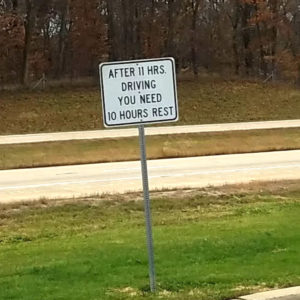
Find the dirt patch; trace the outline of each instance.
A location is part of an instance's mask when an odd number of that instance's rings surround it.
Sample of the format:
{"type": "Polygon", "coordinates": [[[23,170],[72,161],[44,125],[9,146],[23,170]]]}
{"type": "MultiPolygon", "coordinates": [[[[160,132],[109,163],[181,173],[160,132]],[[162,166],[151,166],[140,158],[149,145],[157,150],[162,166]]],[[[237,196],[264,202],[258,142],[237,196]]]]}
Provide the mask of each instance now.
{"type": "MultiPolygon", "coordinates": [[[[218,187],[209,187],[198,189],[176,189],[151,191],[151,199],[183,199],[188,200],[197,197],[209,197],[218,198],[228,196],[230,196],[240,201],[239,195],[256,194],[261,194],[266,193],[275,194],[282,199],[285,193],[298,192],[300,193],[300,180],[293,180],[289,181],[281,181],[259,182],[243,184],[230,185],[226,185],[218,187]]],[[[98,205],[101,203],[107,202],[111,205],[118,205],[125,202],[139,202],[143,200],[143,196],[141,192],[130,192],[132,193],[118,194],[109,194],[95,195],[87,197],[64,199],[58,199],[52,200],[44,198],[36,201],[28,201],[5,204],[0,204],[0,216],[4,214],[11,214],[18,213],[26,209],[39,208],[44,208],[62,206],[70,204],[79,204],[98,205]]]]}

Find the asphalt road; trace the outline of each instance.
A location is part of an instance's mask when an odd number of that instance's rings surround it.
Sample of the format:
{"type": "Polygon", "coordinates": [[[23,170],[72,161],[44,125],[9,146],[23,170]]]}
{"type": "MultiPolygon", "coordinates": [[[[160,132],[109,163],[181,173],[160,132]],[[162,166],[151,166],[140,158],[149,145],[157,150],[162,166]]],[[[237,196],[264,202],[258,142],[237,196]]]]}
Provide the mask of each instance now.
{"type": "MultiPolygon", "coordinates": [[[[202,187],[210,185],[217,185],[241,183],[258,180],[277,180],[300,179],[300,149],[291,151],[286,151],[246,154],[222,155],[214,156],[156,160],[148,161],[149,181],[150,189],[197,187],[202,187]]],[[[82,196],[100,193],[122,193],[130,191],[138,191],[142,189],[140,167],[140,161],[111,163],[40,168],[11,170],[0,171],[0,203],[18,201],[35,200],[43,197],[50,198],[61,198],[77,196],[82,196]]]]}
{"type": "MultiPolygon", "coordinates": [[[[224,131],[252,130],[263,129],[292,128],[300,127],[300,120],[284,120],[280,121],[272,121],[250,122],[216,124],[180,126],[149,127],[145,127],[146,136],[153,135],[180,134],[185,133],[223,132],[224,131]]],[[[133,137],[138,135],[138,128],[124,128],[122,129],[96,130],[88,131],[66,132],[45,133],[18,135],[0,135],[0,145],[9,144],[32,143],[58,141],[79,140],[111,138],[128,137],[133,137]]]]}

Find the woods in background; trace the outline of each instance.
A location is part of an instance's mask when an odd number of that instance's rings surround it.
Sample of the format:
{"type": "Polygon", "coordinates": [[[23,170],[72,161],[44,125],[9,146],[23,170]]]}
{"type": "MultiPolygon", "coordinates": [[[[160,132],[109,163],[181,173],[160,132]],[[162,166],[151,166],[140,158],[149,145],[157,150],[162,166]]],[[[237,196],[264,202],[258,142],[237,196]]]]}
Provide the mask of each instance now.
{"type": "Polygon", "coordinates": [[[109,60],[121,60],[170,56],[176,59],[178,71],[190,70],[196,77],[200,71],[216,72],[265,78],[271,77],[294,81],[300,85],[300,0],[46,0],[0,0],[0,84],[9,83],[21,83],[26,85],[40,78],[44,74],[49,78],[59,79],[64,77],[75,78],[89,76],[97,76],[97,65],[101,62],[109,60]]]}

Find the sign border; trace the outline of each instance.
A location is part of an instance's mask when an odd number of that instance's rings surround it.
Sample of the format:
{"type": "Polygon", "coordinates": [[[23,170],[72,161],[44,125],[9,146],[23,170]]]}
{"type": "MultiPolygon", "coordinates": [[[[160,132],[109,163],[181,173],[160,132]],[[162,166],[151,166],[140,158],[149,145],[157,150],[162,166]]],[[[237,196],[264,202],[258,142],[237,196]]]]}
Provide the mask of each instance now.
{"type": "Polygon", "coordinates": [[[103,123],[106,128],[115,127],[139,125],[162,123],[174,122],[178,121],[179,116],[178,115],[178,103],[177,90],[176,79],[175,62],[174,58],[170,57],[165,57],[163,58],[142,59],[132,60],[121,61],[109,62],[104,62],[99,65],[100,85],[102,105],[102,109],[103,123]],[[116,65],[140,63],[146,62],[157,61],[165,61],[167,60],[171,61],[172,69],[173,77],[172,75],[173,82],[173,86],[175,106],[175,114],[176,112],[175,118],[162,120],[148,121],[142,122],[140,121],[134,122],[109,125],[107,122],[105,114],[106,110],[105,106],[104,93],[104,86],[103,82],[102,69],[104,66],[111,65],[116,65]]]}

